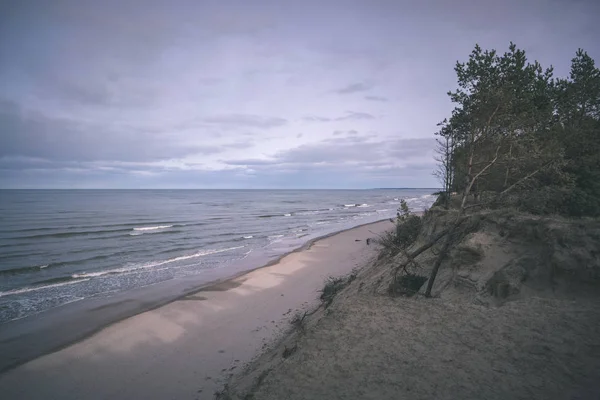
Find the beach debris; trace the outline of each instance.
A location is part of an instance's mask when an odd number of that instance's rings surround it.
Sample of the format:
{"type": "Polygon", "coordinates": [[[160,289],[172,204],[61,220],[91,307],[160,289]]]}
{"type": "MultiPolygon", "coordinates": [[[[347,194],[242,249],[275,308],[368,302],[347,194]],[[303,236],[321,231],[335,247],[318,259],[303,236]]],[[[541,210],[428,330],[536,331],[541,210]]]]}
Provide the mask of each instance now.
{"type": "Polygon", "coordinates": [[[298,310],[292,319],[291,318],[290,324],[299,330],[303,332],[304,330],[304,321],[306,317],[306,316],[310,315],[308,311],[301,312],[303,311],[298,310]]]}
{"type": "Polygon", "coordinates": [[[283,359],[284,358],[287,358],[296,352],[298,348],[297,344],[295,344],[295,345],[289,348],[286,346],[284,346],[284,350],[282,354],[283,359]]]}

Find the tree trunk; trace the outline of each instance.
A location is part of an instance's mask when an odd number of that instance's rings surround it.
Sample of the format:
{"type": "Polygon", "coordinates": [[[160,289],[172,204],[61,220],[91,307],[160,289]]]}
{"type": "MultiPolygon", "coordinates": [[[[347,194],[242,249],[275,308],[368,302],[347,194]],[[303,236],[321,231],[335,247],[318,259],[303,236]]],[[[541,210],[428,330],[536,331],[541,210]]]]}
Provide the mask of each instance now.
{"type": "MultiPolygon", "coordinates": [[[[479,177],[497,161],[499,152],[501,145],[498,145],[495,153],[495,157],[480,171],[472,178],[463,193],[461,204],[458,214],[452,226],[449,230],[441,250],[435,263],[430,276],[425,294],[426,297],[431,297],[431,291],[441,264],[446,256],[451,242],[451,237],[458,226],[460,220],[464,213],[467,199],[473,186],[479,177]]],[[[474,147],[472,147],[469,159],[469,165],[468,176],[470,176],[472,172],[472,162],[474,154],[474,147]]]]}
{"type": "Polygon", "coordinates": [[[508,184],[509,173],[510,169],[510,165],[512,154],[512,142],[509,147],[508,165],[507,165],[505,174],[505,178],[504,182],[503,187],[506,188],[508,184]]]}

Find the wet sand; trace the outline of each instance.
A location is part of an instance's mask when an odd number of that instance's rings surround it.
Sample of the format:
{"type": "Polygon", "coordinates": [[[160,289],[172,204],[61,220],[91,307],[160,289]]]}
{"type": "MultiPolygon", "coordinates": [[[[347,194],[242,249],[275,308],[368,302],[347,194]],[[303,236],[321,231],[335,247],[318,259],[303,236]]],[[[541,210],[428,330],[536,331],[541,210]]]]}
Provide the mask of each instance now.
{"type": "Polygon", "coordinates": [[[363,265],[375,252],[375,246],[367,246],[365,239],[392,227],[388,220],[348,230],[316,241],[298,251],[285,256],[276,263],[250,272],[226,281],[207,286],[169,303],[115,323],[80,341],[56,352],[42,356],[0,375],[0,392],[3,398],[117,399],[126,398],[162,399],[210,399],[227,377],[253,358],[284,330],[296,310],[308,307],[315,302],[325,277],[349,273],[353,268],[363,265]]]}

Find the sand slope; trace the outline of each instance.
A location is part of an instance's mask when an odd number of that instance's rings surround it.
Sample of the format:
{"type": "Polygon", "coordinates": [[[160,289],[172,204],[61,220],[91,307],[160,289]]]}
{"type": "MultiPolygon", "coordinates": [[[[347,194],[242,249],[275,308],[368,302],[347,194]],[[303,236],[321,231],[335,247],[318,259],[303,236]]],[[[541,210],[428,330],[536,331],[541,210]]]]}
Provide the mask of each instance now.
{"type": "MultiPolygon", "coordinates": [[[[285,360],[281,356],[281,348],[275,360],[266,356],[260,368],[269,371],[262,383],[253,393],[253,399],[550,399],[600,399],[600,309],[594,301],[584,304],[558,300],[530,299],[525,303],[515,302],[500,308],[488,308],[467,303],[452,304],[439,299],[429,300],[420,297],[409,299],[367,295],[357,295],[350,301],[340,301],[331,307],[331,312],[311,330],[295,340],[299,350],[285,360]]],[[[237,394],[247,394],[252,382],[237,394]]]]}
{"type": "MultiPolygon", "coordinates": [[[[367,264],[352,283],[339,294],[327,310],[322,309],[305,321],[304,329],[292,331],[277,347],[267,352],[245,370],[230,381],[221,399],[592,399],[600,399],[600,243],[600,221],[575,221],[499,212],[475,215],[465,223],[449,258],[444,264],[434,288],[435,298],[429,299],[419,295],[410,298],[390,296],[387,290],[391,281],[390,272],[402,257],[385,255],[367,264]]],[[[422,236],[416,246],[441,229],[450,218],[430,214],[425,220],[422,236]]],[[[426,275],[435,255],[429,251],[418,258],[426,275]]]]}

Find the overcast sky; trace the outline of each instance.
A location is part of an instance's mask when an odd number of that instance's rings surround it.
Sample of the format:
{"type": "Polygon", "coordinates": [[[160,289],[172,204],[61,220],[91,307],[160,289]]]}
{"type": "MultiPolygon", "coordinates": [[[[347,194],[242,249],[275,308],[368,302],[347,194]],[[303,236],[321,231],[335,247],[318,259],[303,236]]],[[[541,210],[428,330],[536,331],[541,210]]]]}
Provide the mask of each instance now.
{"type": "Polygon", "coordinates": [[[509,1],[293,0],[186,1],[0,0],[0,187],[45,188],[320,188],[439,187],[433,173],[434,134],[438,122],[448,115],[452,107],[445,93],[455,87],[454,63],[466,59],[475,44],[504,51],[511,40],[545,66],[554,65],[557,75],[565,76],[577,47],[583,47],[595,59],[600,61],[600,1],[534,0],[509,1]]]}

